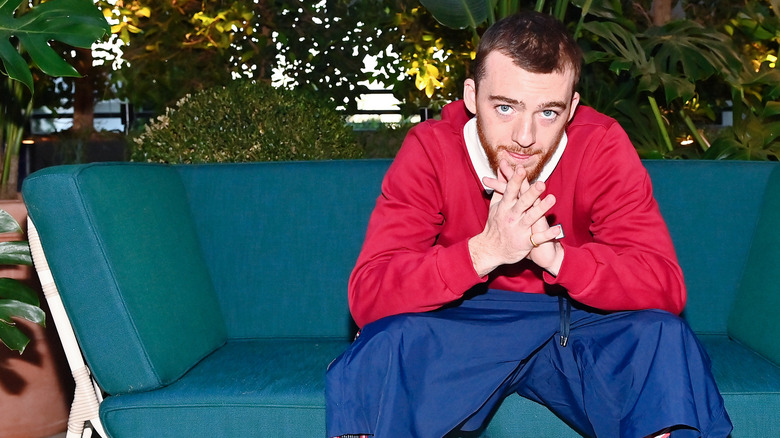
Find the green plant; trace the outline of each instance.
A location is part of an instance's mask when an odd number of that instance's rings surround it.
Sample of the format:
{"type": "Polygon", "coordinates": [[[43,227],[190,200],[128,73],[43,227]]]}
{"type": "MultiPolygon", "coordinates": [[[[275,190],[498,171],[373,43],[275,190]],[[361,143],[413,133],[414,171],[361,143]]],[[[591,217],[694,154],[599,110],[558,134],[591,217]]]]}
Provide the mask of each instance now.
{"type": "MultiPolygon", "coordinates": [[[[23,353],[30,339],[18,328],[14,319],[21,318],[45,326],[45,314],[39,306],[40,305],[37,293],[19,280],[8,278],[0,278],[0,341],[11,349],[23,353]]],[[[32,261],[29,247],[27,241],[0,242],[0,265],[32,265],[32,261]]],[[[22,233],[21,228],[15,219],[4,210],[0,210],[0,233],[22,233]]]]}
{"type": "Polygon", "coordinates": [[[399,36],[391,30],[394,4],[407,0],[258,0],[254,1],[238,0],[204,1],[200,0],[159,1],[155,0],[100,0],[99,2],[118,24],[114,26],[115,38],[121,39],[121,66],[112,73],[120,96],[134,104],[160,113],[186,94],[219,85],[226,85],[235,77],[266,81],[281,78],[287,88],[309,88],[352,111],[356,110],[359,98],[367,89],[367,83],[374,79],[374,73],[363,68],[366,55],[393,62],[386,50],[399,36]]]}
{"type": "Polygon", "coordinates": [[[778,0],[749,0],[742,5],[719,1],[717,7],[707,3],[683,3],[682,15],[662,14],[662,9],[671,12],[672,1],[635,2],[624,10],[622,1],[614,0],[420,0],[443,25],[454,28],[470,28],[475,37],[484,26],[521,9],[530,9],[549,13],[569,24],[584,51],[586,63],[580,86],[581,102],[618,119],[643,157],[654,158],[766,159],[776,160],[780,151],[780,137],[777,133],[780,116],[775,67],[780,41],[780,22],[778,0]],[[725,128],[716,125],[717,115],[734,111],[734,124],[725,128]]]}
{"type": "MultiPolygon", "coordinates": [[[[446,26],[453,28],[469,28],[476,34],[479,27],[485,23],[491,25],[496,21],[520,10],[522,1],[518,0],[420,0],[421,4],[426,7],[437,20],[446,26]]],[[[572,3],[581,3],[582,12],[581,17],[586,16],[594,1],[586,0],[578,2],[570,0],[555,0],[549,3],[545,0],[527,1],[538,12],[547,11],[562,21],[565,17],[568,7],[572,3]]]]}
{"type": "Polygon", "coordinates": [[[415,124],[406,119],[398,123],[389,124],[378,122],[373,126],[366,125],[363,130],[358,126],[355,132],[358,142],[364,151],[365,158],[391,158],[395,157],[401,146],[408,132],[415,124]]]}
{"type": "Polygon", "coordinates": [[[16,196],[16,180],[19,152],[25,125],[31,114],[34,79],[30,67],[30,62],[49,76],[79,76],[78,72],[48,45],[50,41],[59,41],[73,47],[88,48],[111,30],[101,13],[90,0],[52,0],[44,2],[34,1],[32,8],[27,0],[0,0],[0,57],[7,76],[0,76],[0,143],[3,147],[3,161],[0,176],[0,197],[9,198],[16,196]]]}
{"type": "Polygon", "coordinates": [[[290,90],[275,88],[266,83],[243,80],[237,80],[226,86],[214,87],[186,96],[148,124],[132,144],[131,159],[137,161],[176,163],[229,162],[331,159],[361,158],[362,152],[356,141],[351,128],[347,126],[343,118],[330,104],[302,90],[290,90]]]}
{"type": "Polygon", "coordinates": [[[420,108],[427,108],[437,111],[447,103],[461,97],[463,80],[468,76],[467,68],[474,51],[475,44],[473,34],[466,30],[456,29],[442,25],[423,7],[415,2],[398,2],[402,4],[397,5],[393,34],[397,36],[391,48],[395,57],[391,65],[378,59],[378,80],[392,89],[393,94],[400,102],[398,106],[405,118],[419,113],[420,108]]]}
{"type": "Polygon", "coordinates": [[[780,142],[777,141],[780,136],[780,72],[764,65],[758,72],[748,71],[743,76],[740,89],[741,94],[735,90],[733,100],[733,125],[719,132],[712,144],[704,153],[703,158],[716,159],[767,160],[780,161],[780,142]]]}
{"type": "Polygon", "coordinates": [[[742,8],[731,15],[724,26],[724,32],[735,41],[735,46],[741,50],[742,57],[747,60],[746,66],[738,80],[739,85],[731,90],[731,110],[733,114],[733,125],[716,133],[711,147],[702,156],[709,159],[739,159],[780,161],[780,72],[776,68],[780,43],[780,3],[776,0],[769,1],[753,0],[746,3],[742,8]]]}
{"type": "MultiPolygon", "coordinates": [[[[22,0],[0,0],[0,58],[7,76],[0,76],[0,145],[3,149],[0,177],[0,197],[6,198],[17,197],[16,187],[18,156],[25,125],[31,114],[34,80],[30,65],[35,65],[44,73],[51,76],[78,76],[78,72],[70,65],[49,45],[49,41],[57,41],[79,48],[88,48],[111,29],[100,12],[90,0],[52,0],[47,2],[22,0]]],[[[0,282],[0,341],[9,348],[23,353],[30,339],[17,327],[14,319],[20,318],[44,325],[45,315],[41,308],[37,293],[16,279],[2,278],[0,282]]],[[[26,241],[0,242],[0,264],[20,264],[31,265],[30,249],[26,241]]],[[[0,233],[21,232],[19,225],[7,212],[0,210],[0,233]]]]}
{"type": "MultiPolygon", "coordinates": [[[[404,69],[404,77],[413,76],[415,87],[410,87],[407,81],[384,78],[386,83],[392,83],[395,96],[403,102],[400,106],[404,113],[411,114],[421,107],[439,109],[448,102],[461,97],[462,83],[469,75],[469,64],[475,55],[481,32],[496,21],[520,10],[524,5],[538,11],[546,11],[562,19],[567,13],[568,7],[572,0],[527,0],[523,3],[519,0],[420,0],[421,7],[408,7],[404,5],[398,10],[396,23],[403,38],[394,47],[399,53],[398,65],[404,69]]],[[[591,7],[592,0],[585,0],[580,17],[580,24],[591,7]]]]}
{"type": "Polygon", "coordinates": [[[590,49],[585,54],[586,64],[603,63],[616,75],[627,74],[633,87],[628,106],[625,101],[614,101],[615,108],[620,114],[613,114],[620,120],[640,150],[649,151],[649,155],[663,156],[676,150],[670,132],[669,120],[674,119],[690,132],[703,151],[710,146],[701,136],[691,118],[691,103],[710,78],[717,77],[720,81],[738,88],[738,77],[743,65],[726,35],[688,20],[673,21],[662,27],[652,27],[644,32],[638,32],[613,21],[592,21],[584,24],[583,28],[590,36],[590,49]],[[649,109],[653,117],[653,123],[648,124],[643,114],[635,109],[649,109]],[[648,130],[657,132],[652,135],[648,130]]]}

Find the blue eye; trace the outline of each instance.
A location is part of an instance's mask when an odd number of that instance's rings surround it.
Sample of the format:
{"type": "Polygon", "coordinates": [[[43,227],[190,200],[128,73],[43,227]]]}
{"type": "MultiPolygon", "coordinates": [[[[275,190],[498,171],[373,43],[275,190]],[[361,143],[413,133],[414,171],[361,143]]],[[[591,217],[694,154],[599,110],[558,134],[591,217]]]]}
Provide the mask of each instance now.
{"type": "Polygon", "coordinates": [[[511,113],[512,108],[510,105],[498,105],[497,107],[497,111],[501,114],[508,114],[510,111],[511,113]]]}
{"type": "Polygon", "coordinates": [[[558,115],[555,111],[551,110],[545,110],[541,112],[542,117],[546,119],[554,119],[558,115]]]}

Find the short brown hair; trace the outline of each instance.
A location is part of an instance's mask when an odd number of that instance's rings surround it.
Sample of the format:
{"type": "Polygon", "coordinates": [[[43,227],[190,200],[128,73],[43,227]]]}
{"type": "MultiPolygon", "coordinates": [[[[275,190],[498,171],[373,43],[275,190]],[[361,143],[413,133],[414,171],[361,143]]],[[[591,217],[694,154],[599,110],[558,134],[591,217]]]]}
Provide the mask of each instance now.
{"type": "Polygon", "coordinates": [[[574,74],[573,88],[578,84],[582,66],[582,51],[564,24],[551,15],[535,12],[522,12],[505,18],[497,22],[488,29],[481,38],[473,65],[472,77],[477,85],[485,73],[485,59],[492,51],[497,51],[511,58],[515,65],[529,72],[543,74],[555,72],[561,73],[570,68],[574,74]]]}

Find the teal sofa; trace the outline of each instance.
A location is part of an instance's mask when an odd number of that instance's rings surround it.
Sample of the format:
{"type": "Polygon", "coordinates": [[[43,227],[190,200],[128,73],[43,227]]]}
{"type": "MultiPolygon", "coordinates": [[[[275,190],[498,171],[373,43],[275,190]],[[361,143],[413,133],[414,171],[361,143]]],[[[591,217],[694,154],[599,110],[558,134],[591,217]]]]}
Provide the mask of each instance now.
{"type": "MultiPolygon", "coordinates": [[[[98,385],[99,430],[112,437],[325,437],[324,374],[329,363],[348,346],[356,330],[348,314],[346,281],[361,247],[367,222],[389,162],[385,160],[338,161],[164,166],[138,163],[109,163],[54,167],[38,171],[24,180],[23,193],[33,228],[46,256],[36,256],[36,268],[56,286],[89,371],[98,385]]],[[[780,437],[780,184],[779,163],[684,161],[647,161],[657,197],[676,246],[689,290],[688,306],[684,314],[705,345],[735,428],[732,437],[780,437]]],[[[515,396],[505,400],[487,428],[475,437],[559,437],[580,436],[543,407],[515,396]]]]}

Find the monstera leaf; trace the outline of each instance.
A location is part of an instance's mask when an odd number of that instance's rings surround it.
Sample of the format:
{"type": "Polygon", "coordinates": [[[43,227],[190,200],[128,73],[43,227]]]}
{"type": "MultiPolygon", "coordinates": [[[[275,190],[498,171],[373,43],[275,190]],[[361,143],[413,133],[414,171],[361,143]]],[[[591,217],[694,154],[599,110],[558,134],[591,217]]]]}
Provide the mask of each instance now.
{"type": "MultiPolygon", "coordinates": [[[[37,293],[19,280],[8,278],[0,278],[0,341],[9,348],[17,351],[21,354],[29,342],[29,338],[17,326],[15,319],[23,319],[45,326],[45,312],[41,309],[37,293]]],[[[26,241],[13,241],[9,242],[0,242],[0,265],[32,264],[29,247],[26,241]]],[[[0,210],[0,234],[22,232],[21,228],[15,219],[4,210],[0,210]]]]}
{"type": "Polygon", "coordinates": [[[723,75],[728,82],[734,84],[739,80],[738,74],[741,70],[742,61],[734,49],[731,39],[725,34],[689,20],[679,20],[660,27],[652,28],[647,31],[645,40],[643,44],[646,52],[653,54],[653,59],[660,71],[684,78],[691,82],[698,82],[718,74],[723,75]]]}
{"type": "Polygon", "coordinates": [[[7,278],[0,278],[0,341],[10,349],[18,351],[21,355],[29,342],[29,337],[20,330],[14,320],[16,318],[24,319],[40,325],[45,326],[45,313],[39,306],[39,300],[35,291],[18,280],[7,278]]]}
{"type": "Polygon", "coordinates": [[[51,0],[37,5],[17,17],[14,12],[28,0],[0,0],[0,58],[9,77],[22,82],[32,91],[33,79],[27,62],[15,45],[13,38],[17,39],[21,50],[28,53],[33,63],[45,73],[52,76],[79,76],[78,72],[58,55],[49,45],[49,41],[56,40],[75,47],[88,48],[110,31],[110,27],[99,9],[89,0],[51,0]]]}
{"type": "Polygon", "coordinates": [[[420,2],[434,17],[438,21],[445,26],[456,29],[460,29],[468,27],[475,28],[485,21],[488,17],[493,3],[489,0],[420,0],[420,2]]]}
{"type": "Polygon", "coordinates": [[[586,63],[599,62],[609,62],[609,69],[617,74],[625,71],[638,78],[643,87],[653,92],[660,82],[655,77],[657,70],[634,33],[617,23],[611,22],[594,21],[583,24],[583,28],[597,36],[596,45],[584,54],[586,63]]]}

